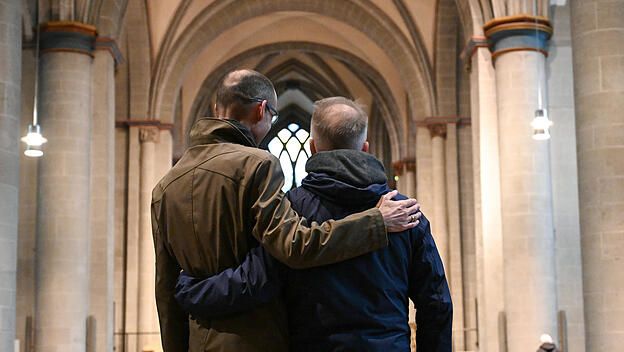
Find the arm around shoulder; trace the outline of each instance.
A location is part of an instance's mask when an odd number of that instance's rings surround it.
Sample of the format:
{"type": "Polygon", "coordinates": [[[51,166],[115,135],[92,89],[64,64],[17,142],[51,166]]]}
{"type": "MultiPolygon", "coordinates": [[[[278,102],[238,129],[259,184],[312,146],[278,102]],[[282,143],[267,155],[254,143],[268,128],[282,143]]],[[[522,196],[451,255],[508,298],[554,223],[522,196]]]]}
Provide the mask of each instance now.
{"type": "Polygon", "coordinates": [[[385,223],[379,210],[375,208],[349,216],[338,221],[330,220],[320,224],[314,222],[310,223],[295,212],[281,190],[284,180],[279,162],[274,156],[270,156],[258,166],[252,182],[248,187],[248,192],[253,193],[252,215],[254,222],[253,234],[274,257],[292,268],[306,268],[339,262],[385,247],[388,243],[385,223]]]}

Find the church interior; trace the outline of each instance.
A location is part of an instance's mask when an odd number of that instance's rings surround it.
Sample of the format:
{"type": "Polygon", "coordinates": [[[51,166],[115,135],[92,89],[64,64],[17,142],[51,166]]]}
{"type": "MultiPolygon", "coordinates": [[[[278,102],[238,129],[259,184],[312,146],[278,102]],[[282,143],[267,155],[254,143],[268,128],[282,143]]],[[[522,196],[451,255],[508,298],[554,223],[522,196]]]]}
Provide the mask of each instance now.
{"type": "MultiPolygon", "coordinates": [[[[550,333],[561,352],[619,351],[624,340],[624,41],[624,0],[37,0],[0,0],[0,352],[155,352],[161,350],[154,291],[154,254],[150,209],[152,187],[184,154],[191,126],[196,119],[212,115],[218,83],[230,71],[246,67],[265,74],[277,90],[279,117],[261,146],[279,158],[285,178],[284,191],[301,184],[309,151],[310,118],[315,100],[342,95],[366,106],[370,152],[384,163],[390,186],[419,201],[428,219],[445,268],[453,301],[453,351],[514,352],[537,350],[540,334],[550,333]]],[[[410,306],[410,325],[415,331],[415,310],[410,306]]]]}

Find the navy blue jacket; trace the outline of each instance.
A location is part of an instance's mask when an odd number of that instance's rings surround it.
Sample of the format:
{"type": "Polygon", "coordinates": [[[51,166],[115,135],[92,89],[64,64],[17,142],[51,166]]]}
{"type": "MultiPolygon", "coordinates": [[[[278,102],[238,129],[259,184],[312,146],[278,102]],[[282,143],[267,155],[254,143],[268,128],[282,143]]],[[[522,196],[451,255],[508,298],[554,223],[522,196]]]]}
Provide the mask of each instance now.
{"type": "MultiPolygon", "coordinates": [[[[274,259],[260,246],[251,250],[246,260],[238,268],[230,269],[207,279],[198,279],[182,274],[178,281],[176,298],[183,308],[193,315],[208,318],[240,312],[271,301],[281,293],[286,301],[289,322],[291,351],[410,351],[410,330],[408,324],[408,298],[413,301],[417,310],[417,346],[420,351],[451,351],[452,303],[441,260],[431,234],[429,220],[422,214],[419,226],[411,230],[389,235],[389,244],[386,248],[340,263],[303,270],[290,270],[274,259]]],[[[383,167],[377,159],[366,153],[348,150],[337,150],[313,155],[306,165],[307,176],[300,187],[292,190],[287,195],[295,210],[312,221],[321,222],[330,219],[340,219],[352,214],[375,206],[381,195],[390,191],[383,167]]]]}

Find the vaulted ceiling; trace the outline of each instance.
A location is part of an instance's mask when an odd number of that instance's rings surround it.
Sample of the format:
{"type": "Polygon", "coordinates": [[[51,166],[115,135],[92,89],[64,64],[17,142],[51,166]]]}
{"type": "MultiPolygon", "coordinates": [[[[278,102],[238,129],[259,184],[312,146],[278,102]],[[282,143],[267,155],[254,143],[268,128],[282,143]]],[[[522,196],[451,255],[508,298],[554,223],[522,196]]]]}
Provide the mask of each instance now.
{"type": "MultiPolygon", "coordinates": [[[[358,100],[367,106],[369,113],[378,112],[391,143],[393,159],[410,155],[413,121],[440,113],[437,95],[443,90],[436,86],[441,77],[451,77],[440,73],[438,42],[443,38],[454,38],[454,45],[472,35],[481,35],[483,23],[499,13],[504,15],[519,11],[531,12],[533,0],[448,0],[451,6],[441,6],[439,0],[408,1],[404,0],[128,0],[127,13],[120,42],[125,54],[129,59],[125,74],[132,81],[128,87],[129,118],[147,118],[175,123],[183,133],[197,117],[211,114],[216,84],[230,70],[250,67],[266,74],[275,82],[280,97],[280,108],[294,103],[304,110],[309,109],[311,102],[329,95],[344,95],[358,100]],[[449,27],[439,19],[452,18],[455,23],[449,27]],[[456,12],[453,16],[444,16],[446,11],[456,12]],[[445,30],[454,32],[441,35],[445,30]]],[[[547,0],[539,0],[539,8],[546,4],[547,0]]],[[[456,57],[458,50],[451,50],[456,57]]]]}
{"type": "MultiPolygon", "coordinates": [[[[252,68],[269,75],[274,81],[281,96],[280,105],[296,104],[305,111],[314,100],[330,95],[345,95],[359,100],[367,106],[370,113],[376,112],[391,141],[393,158],[398,158],[410,153],[412,122],[440,113],[438,96],[446,88],[439,88],[443,79],[451,82],[454,76],[441,73],[439,41],[452,36],[457,41],[465,40],[472,35],[482,35],[482,25],[491,18],[524,13],[537,13],[546,16],[549,0],[447,0],[451,5],[440,6],[440,0],[83,0],[24,0],[24,26],[25,40],[31,40],[36,21],[66,20],[82,22],[96,26],[100,36],[116,39],[128,63],[118,73],[128,82],[117,91],[118,112],[128,118],[154,119],[177,124],[184,132],[196,117],[210,113],[216,83],[229,71],[238,68],[252,68]],[[454,18],[454,26],[445,26],[442,18],[454,18]],[[455,11],[455,15],[445,17],[446,11],[455,11]],[[440,36],[443,30],[455,31],[440,36]]],[[[456,56],[458,50],[446,50],[456,56]]],[[[550,0],[559,3],[566,0],[550,0]]]]}
{"type": "Polygon", "coordinates": [[[210,113],[215,87],[224,74],[231,70],[244,67],[259,70],[272,78],[281,94],[280,107],[286,103],[297,104],[305,110],[314,100],[331,95],[345,95],[361,101],[372,111],[372,105],[379,110],[397,156],[408,142],[409,122],[416,116],[432,115],[435,111],[435,96],[431,63],[434,58],[436,1],[370,0],[328,1],[281,0],[251,1],[180,0],[176,1],[149,1],[145,4],[149,29],[152,82],[150,88],[149,116],[165,121],[180,120],[185,131],[195,118],[210,113]]]}

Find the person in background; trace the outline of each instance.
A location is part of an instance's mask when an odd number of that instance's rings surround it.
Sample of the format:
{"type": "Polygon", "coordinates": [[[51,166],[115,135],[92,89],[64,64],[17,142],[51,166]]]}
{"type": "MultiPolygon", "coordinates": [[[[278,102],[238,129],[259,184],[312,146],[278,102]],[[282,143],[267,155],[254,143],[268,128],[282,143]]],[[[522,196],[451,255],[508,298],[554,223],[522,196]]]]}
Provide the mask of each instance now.
{"type": "Polygon", "coordinates": [[[540,337],[540,342],[541,344],[537,352],[559,352],[559,351],[553,341],[552,337],[548,334],[542,334],[540,337]]]}

